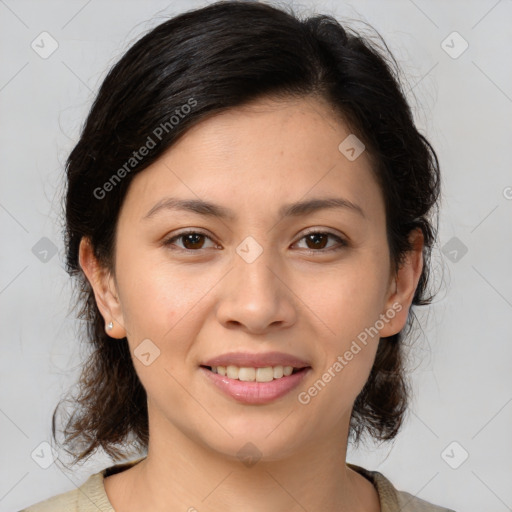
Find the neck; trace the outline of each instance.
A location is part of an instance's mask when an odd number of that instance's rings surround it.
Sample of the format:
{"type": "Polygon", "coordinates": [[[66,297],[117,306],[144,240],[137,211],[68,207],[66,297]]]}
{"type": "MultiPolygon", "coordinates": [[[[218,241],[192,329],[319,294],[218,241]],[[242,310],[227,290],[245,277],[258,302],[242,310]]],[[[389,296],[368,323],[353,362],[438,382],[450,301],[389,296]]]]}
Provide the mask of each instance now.
{"type": "MultiPolygon", "coordinates": [[[[161,417],[150,415],[150,440],[147,457],[125,473],[131,472],[131,479],[126,475],[123,493],[129,506],[119,507],[121,511],[149,509],[155,511],[181,510],[191,512],[207,512],[211,511],[278,512],[285,510],[292,512],[320,510],[342,512],[346,511],[379,510],[375,508],[376,492],[370,498],[372,484],[350,469],[345,464],[348,423],[332,436],[324,436],[300,447],[270,458],[255,445],[243,440],[239,445],[231,439],[231,444],[242,447],[231,454],[225,454],[215,451],[171,425],[161,417]]],[[[285,442],[286,429],[274,433],[276,445],[285,442]]],[[[266,444],[267,453],[271,444],[266,444]]]]}

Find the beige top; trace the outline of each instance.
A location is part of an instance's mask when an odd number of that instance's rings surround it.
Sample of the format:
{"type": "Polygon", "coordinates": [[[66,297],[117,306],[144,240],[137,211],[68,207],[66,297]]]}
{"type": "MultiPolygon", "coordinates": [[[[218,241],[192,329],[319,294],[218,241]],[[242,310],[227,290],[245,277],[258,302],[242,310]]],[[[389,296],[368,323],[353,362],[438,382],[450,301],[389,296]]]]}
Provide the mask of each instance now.
{"type": "MultiPolygon", "coordinates": [[[[115,512],[107,496],[103,482],[104,477],[120,472],[136,464],[146,457],[142,457],[135,460],[111,466],[90,476],[79,488],[56,495],[50,498],[27,507],[19,512],[115,512]]],[[[437,506],[416,497],[406,492],[397,490],[385,476],[378,472],[367,470],[359,466],[348,463],[349,467],[364,476],[375,486],[379,496],[381,512],[454,512],[453,510],[437,506]]]]}

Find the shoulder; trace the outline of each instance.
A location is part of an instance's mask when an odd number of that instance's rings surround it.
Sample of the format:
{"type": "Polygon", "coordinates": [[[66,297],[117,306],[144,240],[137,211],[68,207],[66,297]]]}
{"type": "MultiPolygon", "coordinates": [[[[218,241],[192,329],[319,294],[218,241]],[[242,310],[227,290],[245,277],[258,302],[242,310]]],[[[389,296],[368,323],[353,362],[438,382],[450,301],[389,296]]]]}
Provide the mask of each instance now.
{"type": "Polygon", "coordinates": [[[359,466],[349,463],[348,466],[355,471],[361,474],[371,481],[376,488],[379,495],[380,504],[381,508],[381,512],[394,512],[398,510],[401,512],[456,512],[451,509],[436,505],[419,498],[407,492],[396,489],[390,481],[382,473],[375,471],[371,471],[359,466]]]}
{"type": "Polygon", "coordinates": [[[436,505],[419,498],[407,492],[403,491],[396,491],[399,508],[400,512],[456,512],[451,509],[436,505]]]}
{"type": "Polygon", "coordinates": [[[114,512],[104,492],[103,481],[103,474],[104,470],[90,476],[80,487],[54,496],[30,506],[18,512],[114,512]]]}
{"type": "Polygon", "coordinates": [[[67,492],[56,495],[48,499],[33,504],[18,512],[73,512],[78,510],[77,508],[78,488],[67,492]]]}
{"type": "Polygon", "coordinates": [[[145,456],[134,460],[110,466],[92,475],[81,485],[75,489],[54,496],[46,500],[34,504],[18,512],[115,512],[109,500],[105,490],[104,482],[104,478],[108,476],[126,470],[144,459],[145,456]]]}

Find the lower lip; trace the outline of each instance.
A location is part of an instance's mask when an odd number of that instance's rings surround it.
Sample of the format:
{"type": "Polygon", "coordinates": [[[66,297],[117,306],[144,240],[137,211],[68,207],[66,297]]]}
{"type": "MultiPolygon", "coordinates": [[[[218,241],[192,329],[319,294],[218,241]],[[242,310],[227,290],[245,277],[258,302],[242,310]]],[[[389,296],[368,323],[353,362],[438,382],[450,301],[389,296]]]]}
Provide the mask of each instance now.
{"type": "Polygon", "coordinates": [[[273,380],[269,382],[246,382],[220,375],[211,371],[204,367],[199,367],[205,376],[222,391],[226,394],[239,402],[246,404],[265,404],[273,401],[285,395],[297,387],[304,377],[311,370],[310,366],[296,373],[273,380]]]}

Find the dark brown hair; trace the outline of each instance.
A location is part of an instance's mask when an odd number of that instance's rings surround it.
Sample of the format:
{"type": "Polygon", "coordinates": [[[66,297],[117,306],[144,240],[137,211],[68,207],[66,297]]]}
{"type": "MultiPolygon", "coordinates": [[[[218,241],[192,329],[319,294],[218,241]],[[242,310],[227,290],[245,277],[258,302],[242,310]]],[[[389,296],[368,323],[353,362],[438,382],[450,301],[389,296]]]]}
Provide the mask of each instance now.
{"type": "MultiPolygon", "coordinates": [[[[160,24],[135,43],[111,69],[100,88],[77,143],[66,162],[67,186],[65,205],[67,272],[76,278],[78,316],[86,321],[85,341],[88,350],[70,416],[63,431],[75,463],[84,460],[100,447],[116,461],[128,456],[130,446],[145,450],[148,440],[147,395],[135,371],[126,338],[116,341],[107,335],[89,283],[79,266],[78,253],[81,237],[88,237],[101,264],[114,273],[113,245],[119,211],[132,178],[156,160],[188,129],[210,116],[260,98],[299,98],[312,95],[328,102],[365,145],[385,201],[387,234],[391,259],[396,270],[410,247],[409,234],[418,227],[424,235],[424,266],[412,305],[428,305],[433,297],[427,295],[431,250],[438,230],[431,214],[437,209],[440,183],[437,155],[425,137],[416,129],[400,78],[400,70],[382,38],[379,44],[342,25],[330,15],[316,15],[303,19],[283,9],[248,1],[225,1],[187,12],[160,24]],[[144,146],[152,146],[143,158],[132,160],[133,152],[144,146]]],[[[377,440],[393,440],[403,421],[409,395],[403,360],[403,343],[415,317],[411,307],[406,327],[398,334],[381,339],[369,379],[354,403],[349,432],[356,445],[365,431],[377,440]]],[[[60,402],[52,415],[52,437],[57,440],[55,421],[60,402]]]]}

